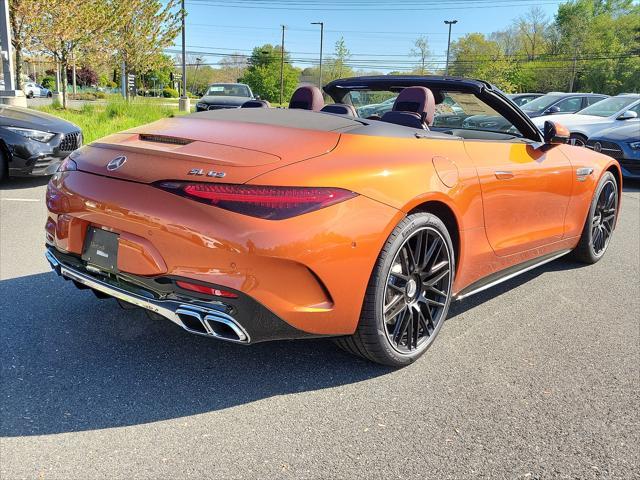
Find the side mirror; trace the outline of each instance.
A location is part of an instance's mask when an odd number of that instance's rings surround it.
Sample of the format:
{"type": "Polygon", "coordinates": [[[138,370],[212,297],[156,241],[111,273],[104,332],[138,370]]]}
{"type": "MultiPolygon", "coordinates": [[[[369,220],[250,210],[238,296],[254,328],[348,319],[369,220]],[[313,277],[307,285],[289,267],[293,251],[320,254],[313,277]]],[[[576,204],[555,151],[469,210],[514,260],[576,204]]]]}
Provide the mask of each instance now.
{"type": "Polygon", "coordinates": [[[551,145],[560,144],[566,144],[570,137],[570,133],[567,128],[560,124],[556,122],[550,121],[545,121],[544,126],[543,135],[545,144],[551,145]]]}
{"type": "Polygon", "coordinates": [[[628,110],[623,113],[616,119],[621,120],[628,120],[638,118],[638,114],[632,110],[628,110]]]}
{"type": "Polygon", "coordinates": [[[261,99],[260,95],[255,95],[255,100],[261,100],[261,99]]]}
{"type": "Polygon", "coordinates": [[[551,106],[544,112],[547,114],[555,114],[560,112],[560,108],[557,106],[551,106]]]}

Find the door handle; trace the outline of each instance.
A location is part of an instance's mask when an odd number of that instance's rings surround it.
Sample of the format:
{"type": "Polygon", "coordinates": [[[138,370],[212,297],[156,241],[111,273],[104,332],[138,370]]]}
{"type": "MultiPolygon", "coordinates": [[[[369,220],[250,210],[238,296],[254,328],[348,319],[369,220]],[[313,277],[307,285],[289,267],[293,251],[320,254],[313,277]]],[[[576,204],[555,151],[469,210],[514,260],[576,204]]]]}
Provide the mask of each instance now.
{"type": "Polygon", "coordinates": [[[495,175],[497,179],[510,179],[514,177],[514,173],[510,171],[495,171],[495,175]]]}

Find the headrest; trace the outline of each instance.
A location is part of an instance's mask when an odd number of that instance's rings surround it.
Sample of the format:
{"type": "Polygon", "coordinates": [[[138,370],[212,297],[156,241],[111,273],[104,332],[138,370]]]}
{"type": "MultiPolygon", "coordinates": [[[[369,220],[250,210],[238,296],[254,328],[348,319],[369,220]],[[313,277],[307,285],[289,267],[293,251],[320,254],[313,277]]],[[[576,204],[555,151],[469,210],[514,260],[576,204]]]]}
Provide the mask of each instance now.
{"type": "Polygon", "coordinates": [[[323,95],[319,88],[314,86],[301,86],[293,94],[290,101],[289,106],[290,109],[302,109],[316,111],[320,111],[324,105],[323,95]]]}
{"type": "Polygon", "coordinates": [[[396,99],[392,110],[398,112],[413,112],[419,114],[424,122],[428,125],[432,124],[435,114],[435,101],[434,96],[431,90],[425,87],[417,86],[412,87],[408,87],[402,90],[396,99]]]}
{"type": "Polygon", "coordinates": [[[355,108],[351,105],[345,104],[330,104],[325,106],[320,110],[323,112],[329,113],[346,115],[356,117],[357,115],[355,108]]]}
{"type": "Polygon", "coordinates": [[[270,104],[268,101],[262,100],[249,100],[241,105],[241,108],[270,108],[270,104]]]}

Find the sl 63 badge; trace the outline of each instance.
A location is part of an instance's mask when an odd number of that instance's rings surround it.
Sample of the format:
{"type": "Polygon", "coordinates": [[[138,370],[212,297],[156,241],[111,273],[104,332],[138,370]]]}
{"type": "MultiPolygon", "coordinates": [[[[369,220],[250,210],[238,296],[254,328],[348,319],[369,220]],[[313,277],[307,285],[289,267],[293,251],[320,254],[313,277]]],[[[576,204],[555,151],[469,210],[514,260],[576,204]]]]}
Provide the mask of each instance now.
{"type": "Polygon", "coordinates": [[[212,171],[205,172],[204,169],[199,169],[195,168],[193,169],[192,169],[187,173],[188,175],[203,176],[218,178],[222,178],[226,176],[226,172],[212,171]]]}

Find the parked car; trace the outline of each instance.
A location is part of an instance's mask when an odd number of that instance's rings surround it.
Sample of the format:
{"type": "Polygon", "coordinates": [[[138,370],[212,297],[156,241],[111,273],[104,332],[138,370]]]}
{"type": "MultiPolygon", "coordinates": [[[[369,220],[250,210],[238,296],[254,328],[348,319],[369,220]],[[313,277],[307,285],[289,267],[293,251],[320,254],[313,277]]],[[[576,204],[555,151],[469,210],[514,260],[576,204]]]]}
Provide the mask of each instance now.
{"type": "Polygon", "coordinates": [[[526,104],[535,99],[543,96],[545,94],[539,93],[521,93],[517,94],[508,94],[507,97],[513,101],[517,106],[522,107],[526,104]]]}
{"type": "Polygon", "coordinates": [[[45,97],[52,98],[52,92],[48,89],[37,83],[33,82],[27,82],[24,86],[23,90],[27,98],[41,97],[45,97]]]}
{"type": "Polygon", "coordinates": [[[551,119],[559,121],[570,131],[573,143],[580,146],[584,146],[589,138],[594,134],[606,128],[631,124],[640,128],[640,94],[626,94],[609,98],[588,107],[574,114],[537,117],[533,123],[542,129],[545,121],[551,119]]]}
{"type": "Polygon", "coordinates": [[[600,131],[590,137],[586,143],[586,147],[597,152],[610,156],[616,159],[620,164],[623,176],[632,179],[640,179],[640,125],[634,123],[610,128],[600,131]]]}
{"type": "Polygon", "coordinates": [[[596,94],[574,93],[568,93],[552,92],[532,100],[520,108],[531,118],[535,118],[545,115],[553,115],[577,112],[604,99],[608,98],[608,95],[596,94]]]}
{"type": "Polygon", "coordinates": [[[196,103],[196,111],[201,111],[221,109],[240,108],[242,104],[255,98],[249,86],[245,84],[235,83],[217,83],[209,86],[203,97],[196,103]]]}
{"type": "Polygon", "coordinates": [[[358,115],[362,118],[367,118],[375,115],[380,116],[387,112],[391,110],[395,101],[398,96],[393,96],[380,103],[361,106],[357,110],[358,115]]]}
{"type": "Polygon", "coordinates": [[[386,92],[399,95],[392,109],[379,120],[362,121],[346,106],[342,115],[323,112],[323,95],[317,87],[305,86],[294,93],[288,109],[258,108],[208,111],[167,119],[134,129],[144,141],[131,141],[131,134],[109,136],[70,155],[49,183],[47,191],[46,257],[56,272],[76,285],[154,313],[197,335],[243,344],[280,339],[334,336],[341,348],[370,360],[399,368],[414,362],[432,344],[445,321],[450,304],[571,252],[582,262],[595,263],[604,256],[616,225],[621,182],[619,164],[610,157],[566,144],[569,132],[550,120],[543,133],[497,89],[482,81],[436,76],[397,76],[354,77],[333,81],[323,88],[336,104],[355,106],[351,92],[386,92]],[[461,129],[446,133],[430,129],[437,107],[449,96],[468,111],[501,112],[515,129],[513,134],[461,129]]]}
{"type": "Polygon", "coordinates": [[[61,161],[73,151],[82,146],[82,134],[80,129],[77,125],[48,114],[34,110],[2,105],[0,109],[0,178],[4,179],[8,176],[49,175],[55,172],[61,161]]]}

